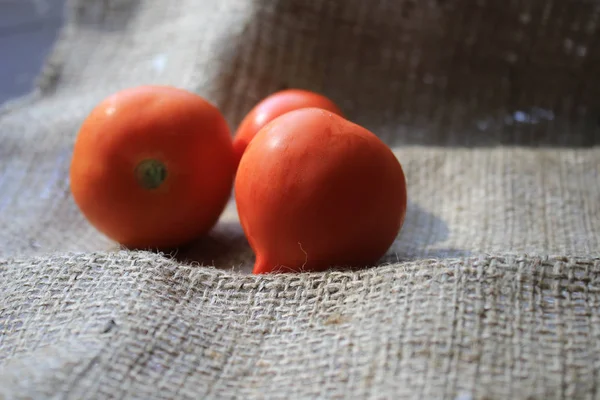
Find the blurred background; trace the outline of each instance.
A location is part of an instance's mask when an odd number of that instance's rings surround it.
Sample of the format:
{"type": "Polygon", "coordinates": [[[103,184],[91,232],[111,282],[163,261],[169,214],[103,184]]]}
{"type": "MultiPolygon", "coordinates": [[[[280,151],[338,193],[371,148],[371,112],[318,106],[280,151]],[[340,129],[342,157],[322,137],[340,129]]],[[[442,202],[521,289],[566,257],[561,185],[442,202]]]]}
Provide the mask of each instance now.
{"type": "MultiPolygon", "coordinates": [[[[552,1],[430,0],[366,1],[249,0],[234,2],[226,17],[237,22],[226,25],[220,41],[170,36],[184,44],[193,52],[206,45],[215,47],[203,52],[194,65],[188,61],[182,68],[201,70],[206,62],[213,74],[191,88],[218,104],[232,125],[237,124],[253,104],[281,87],[299,87],[323,93],[336,101],[353,120],[378,132],[381,137],[400,144],[468,146],[524,145],[531,146],[592,146],[600,143],[600,40],[600,3],[586,0],[552,1]],[[257,66],[250,68],[238,68],[242,65],[257,66]]],[[[29,92],[60,30],[66,0],[0,0],[0,103],[29,92]]],[[[127,21],[146,5],[138,0],[91,0],[80,10],[73,6],[71,20],[82,30],[104,32],[106,37],[113,35],[132,35],[127,21]],[[102,9],[112,13],[109,19],[104,18],[102,9]]],[[[140,68],[147,68],[139,60],[143,54],[153,69],[163,71],[154,75],[152,82],[175,83],[163,79],[168,52],[128,46],[121,53],[115,44],[104,50],[100,41],[91,54],[96,63],[102,63],[104,56],[136,57],[140,68]]],[[[210,9],[209,2],[199,1],[192,6],[201,12],[210,9]]],[[[185,21],[202,29],[203,15],[185,21]]],[[[168,17],[162,16],[161,24],[168,26],[168,17]]],[[[144,74],[131,70],[134,77],[144,74]]],[[[91,94],[90,88],[80,88],[91,94]]]]}
{"type": "Polygon", "coordinates": [[[0,0],[0,103],[27,94],[32,88],[42,65],[56,38],[63,21],[63,12],[65,0],[0,0]]]}

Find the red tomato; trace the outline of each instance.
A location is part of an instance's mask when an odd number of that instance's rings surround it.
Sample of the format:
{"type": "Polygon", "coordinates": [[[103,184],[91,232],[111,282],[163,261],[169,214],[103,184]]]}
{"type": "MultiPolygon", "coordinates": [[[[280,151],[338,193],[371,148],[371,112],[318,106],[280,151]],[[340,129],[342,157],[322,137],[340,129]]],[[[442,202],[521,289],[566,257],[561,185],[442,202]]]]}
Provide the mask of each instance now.
{"type": "Polygon", "coordinates": [[[241,123],[234,137],[234,150],[238,163],[247,146],[260,129],[277,117],[294,110],[311,107],[324,109],[339,115],[343,116],[339,108],[329,99],[319,94],[309,91],[297,89],[287,89],[275,93],[269,96],[256,105],[246,116],[241,123]]]}
{"type": "Polygon", "coordinates": [[[260,131],[248,147],[241,160],[235,180],[235,195],[241,224],[256,255],[254,274],[281,271],[315,271],[334,266],[360,266],[371,265],[379,260],[394,241],[404,221],[407,202],[406,182],[401,165],[391,150],[376,136],[366,129],[330,112],[320,109],[308,108],[290,112],[274,120],[260,131]]]}
{"type": "Polygon", "coordinates": [[[235,168],[231,135],[225,120],[218,109],[199,96],[181,89],[158,86],[141,86],[117,92],[100,103],[83,122],[76,141],[70,172],[71,190],[76,203],[89,222],[110,238],[128,247],[145,248],[168,248],[181,245],[208,231],[216,222],[230,196],[235,168]]]}

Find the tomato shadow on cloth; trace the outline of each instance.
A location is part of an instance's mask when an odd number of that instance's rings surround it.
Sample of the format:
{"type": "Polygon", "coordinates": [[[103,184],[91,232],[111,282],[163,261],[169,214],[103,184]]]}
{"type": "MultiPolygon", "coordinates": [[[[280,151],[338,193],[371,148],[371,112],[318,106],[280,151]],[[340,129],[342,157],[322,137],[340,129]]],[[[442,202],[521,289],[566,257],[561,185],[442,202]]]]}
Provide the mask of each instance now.
{"type": "MultiPolygon", "coordinates": [[[[403,1],[369,2],[282,0],[265,1],[255,0],[253,11],[245,20],[245,25],[224,39],[216,58],[219,65],[219,73],[211,87],[211,97],[224,112],[232,126],[236,126],[252,106],[271,93],[286,87],[304,88],[325,94],[339,105],[348,118],[372,130],[391,145],[410,144],[460,146],[485,146],[506,144],[560,146],[589,146],[600,143],[600,98],[594,94],[600,87],[600,81],[595,73],[600,67],[600,58],[593,54],[593,35],[583,37],[572,52],[561,51],[562,41],[551,43],[534,33],[542,26],[558,26],[562,17],[559,12],[546,17],[544,12],[517,4],[499,8],[493,1],[469,10],[441,0],[426,2],[403,1]],[[476,31],[464,27],[477,27],[476,31]]],[[[593,4],[581,4],[572,10],[588,20],[594,13],[593,4]]]]}
{"type": "Polygon", "coordinates": [[[404,224],[396,240],[379,263],[410,261],[418,259],[431,258],[439,259],[461,257],[466,257],[471,255],[471,251],[453,246],[452,234],[451,229],[445,220],[434,213],[423,208],[416,203],[409,200],[404,224]]]}
{"type": "Polygon", "coordinates": [[[244,273],[251,273],[254,261],[254,255],[245,236],[238,219],[234,200],[232,198],[227,205],[217,225],[206,235],[197,239],[191,243],[182,247],[173,253],[175,258],[179,261],[188,264],[193,264],[207,266],[214,266],[220,269],[244,273]]]}
{"type": "MultiPolygon", "coordinates": [[[[209,234],[180,249],[172,254],[178,261],[188,264],[207,266],[213,266],[220,269],[243,273],[251,273],[254,262],[254,254],[247,241],[235,214],[235,204],[231,201],[218,224],[209,234]]],[[[467,251],[443,246],[451,237],[450,229],[444,220],[413,202],[409,202],[404,225],[398,237],[384,257],[379,261],[377,265],[413,260],[421,258],[449,258],[467,256],[471,254],[467,251]]]]}

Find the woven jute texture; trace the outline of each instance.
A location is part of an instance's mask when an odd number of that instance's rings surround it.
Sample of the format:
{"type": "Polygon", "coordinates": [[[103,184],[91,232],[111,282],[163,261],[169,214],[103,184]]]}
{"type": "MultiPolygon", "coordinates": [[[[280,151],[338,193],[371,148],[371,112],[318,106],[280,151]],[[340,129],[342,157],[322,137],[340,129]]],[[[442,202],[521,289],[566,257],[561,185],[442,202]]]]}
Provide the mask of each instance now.
{"type": "Polygon", "coordinates": [[[32,94],[0,108],[0,398],[123,398],[158,399],[187,398],[568,399],[600,399],[600,103],[600,2],[579,0],[478,1],[344,0],[71,0],[67,8],[67,21],[32,94]],[[404,228],[380,264],[364,270],[258,276],[247,275],[254,257],[241,231],[233,200],[210,235],[170,254],[122,250],[94,230],[83,218],[70,197],[68,173],[74,137],[86,114],[105,96],[122,88],[148,83],[173,85],[199,93],[220,107],[233,128],[258,100],[283,87],[301,87],[324,93],[338,103],[348,118],[369,128],[389,144],[403,165],[408,184],[409,204],[404,228]]]}

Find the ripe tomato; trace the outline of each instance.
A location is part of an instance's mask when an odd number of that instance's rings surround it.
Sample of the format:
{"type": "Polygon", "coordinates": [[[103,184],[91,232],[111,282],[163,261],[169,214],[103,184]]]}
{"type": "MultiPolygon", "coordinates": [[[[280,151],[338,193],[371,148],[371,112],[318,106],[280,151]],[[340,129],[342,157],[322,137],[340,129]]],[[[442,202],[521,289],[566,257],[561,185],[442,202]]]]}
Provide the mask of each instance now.
{"type": "Polygon", "coordinates": [[[235,196],[242,226],[256,255],[254,274],[279,271],[322,270],[332,266],[363,266],[375,263],[385,253],[396,237],[404,221],[407,202],[406,182],[401,165],[390,149],[376,136],[366,129],[330,112],[313,108],[308,108],[290,112],[277,118],[263,128],[249,145],[241,160],[235,180],[235,196]]]}
{"type": "Polygon", "coordinates": [[[339,108],[329,99],[319,94],[310,91],[297,89],[287,89],[275,93],[269,96],[256,105],[246,116],[241,123],[234,136],[234,151],[236,155],[238,164],[247,146],[261,128],[277,117],[294,110],[311,107],[324,109],[339,115],[343,116],[339,108]]]}
{"type": "Polygon", "coordinates": [[[206,232],[216,223],[230,195],[235,171],[235,162],[229,128],[220,111],[202,98],[185,90],[164,86],[142,86],[124,90],[110,96],[96,106],[83,123],[76,139],[70,172],[71,190],[76,203],[89,222],[106,235],[126,246],[137,248],[169,248],[183,244],[206,232]]]}

